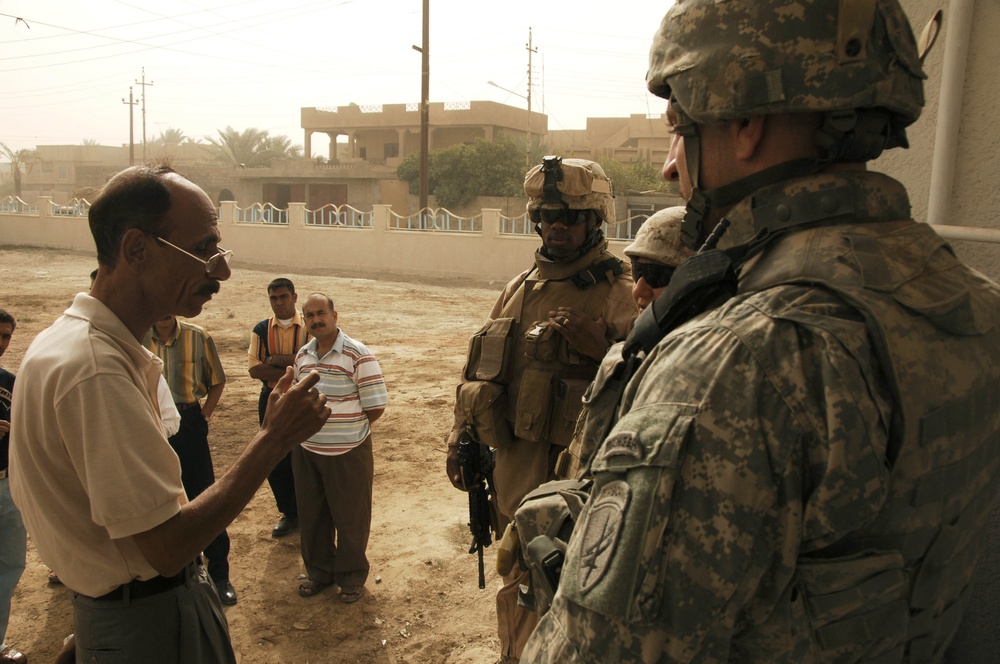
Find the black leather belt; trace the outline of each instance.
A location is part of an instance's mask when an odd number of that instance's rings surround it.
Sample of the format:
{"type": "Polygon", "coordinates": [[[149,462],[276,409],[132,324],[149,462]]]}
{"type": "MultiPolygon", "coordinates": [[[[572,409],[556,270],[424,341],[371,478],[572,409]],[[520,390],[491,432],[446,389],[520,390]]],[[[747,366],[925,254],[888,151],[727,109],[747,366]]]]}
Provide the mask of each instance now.
{"type": "Polygon", "coordinates": [[[134,580],[128,584],[124,584],[101,596],[92,599],[96,601],[120,601],[125,599],[127,589],[128,597],[134,600],[152,596],[179,587],[185,583],[189,571],[186,567],[176,575],[169,577],[158,576],[148,580],[134,580]]]}
{"type": "Polygon", "coordinates": [[[200,403],[196,401],[191,403],[181,403],[175,404],[178,410],[179,411],[183,411],[200,408],[200,403]]]}

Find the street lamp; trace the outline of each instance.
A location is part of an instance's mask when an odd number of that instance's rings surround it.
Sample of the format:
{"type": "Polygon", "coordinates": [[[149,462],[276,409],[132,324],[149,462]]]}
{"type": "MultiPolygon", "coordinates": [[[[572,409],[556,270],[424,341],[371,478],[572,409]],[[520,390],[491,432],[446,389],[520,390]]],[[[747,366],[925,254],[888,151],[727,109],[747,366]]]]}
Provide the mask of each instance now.
{"type": "Polygon", "coordinates": [[[527,104],[526,159],[526,166],[531,167],[531,89],[529,84],[527,96],[501,86],[490,79],[487,84],[526,100],[527,104]]]}

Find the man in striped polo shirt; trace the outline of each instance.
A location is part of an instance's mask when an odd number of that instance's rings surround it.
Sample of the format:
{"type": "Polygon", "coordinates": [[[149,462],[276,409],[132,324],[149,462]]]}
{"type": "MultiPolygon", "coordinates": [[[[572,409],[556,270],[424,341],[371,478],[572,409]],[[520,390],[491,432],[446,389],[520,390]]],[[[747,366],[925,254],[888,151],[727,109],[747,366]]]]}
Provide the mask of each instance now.
{"type": "Polygon", "coordinates": [[[309,578],[299,586],[299,594],[304,597],[313,596],[334,582],[340,587],[339,599],[348,604],[362,598],[370,566],[365,553],[370,532],[373,476],[373,457],[370,425],[383,414],[388,398],[380,366],[367,347],[338,330],[338,316],[331,298],[321,293],[312,293],[303,306],[303,318],[312,338],[298,353],[295,360],[295,379],[316,370],[321,376],[317,389],[327,397],[332,414],[321,430],[292,451],[292,458],[299,511],[302,555],[309,578]]]}
{"type": "MultiPolygon", "coordinates": [[[[178,456],[181,467],[181,480],[189,500],[193,500],[215,482],[213,463],[208,441],[208,424],[224,390],[226,378],[215,344],[208,332],[198,325],[168,315],[155,323],[143,340],[143,345],[159,357],[163,364],[163,373],[181,417],[180,429],[167,440],[178,456]]],[[[207,570],[215,584],[223,604],[232,605],[237,602],[237,595],[229,579],[229,563],[230,541],[227,531],[223,530],[203,551],[208,560],[207,570]]]]}

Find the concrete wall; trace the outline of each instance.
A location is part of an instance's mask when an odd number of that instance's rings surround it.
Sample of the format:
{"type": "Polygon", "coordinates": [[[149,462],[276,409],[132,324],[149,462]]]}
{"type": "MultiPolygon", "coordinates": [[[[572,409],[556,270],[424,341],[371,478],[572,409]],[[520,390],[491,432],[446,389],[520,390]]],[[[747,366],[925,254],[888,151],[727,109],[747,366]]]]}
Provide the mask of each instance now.
{"type": "MultiPolygon", "coordinates": [[[[373,224],[371,228],[306,226],[306,209],[304,203],[290,203],[288,210],[289,224],[236,223],[236,203],[224,202],[221,207],[220,226],[223,247],[234,250],[234,264],[285,266],[310,269],[327,269],[332,273],[377,277],[386,275],[434,278],[469,278],[478,281],[505,281],[531,265],[539,240],[536,235],[524,236],[500,235],[499,230],[500,210],[482,209],[482,232],[449,232],[426,230],[395,230],[388,228],[392,214],[388,205],[373,206],[373,224]]],[[[0,245],[37,246],[96,252],[85,216],[71,217],[53,217],[44,203],[37,214],[0,214],[0,245]]],[[[622,258],[625,241],[611,241],[612,252],[622,258]]]]}
{"type": "MultiPolygon", "coordinates": [[[[944,20],[941,34],[924,62],[926,103],[921,117],[908,131],[911,147],[907,150],[891,150],[872,165],[872,169],[884,172],[900,180],[910,193],[915,218],[922,221],[987,229],[1000,229],[1000,132],[996,118],[996,110],[1000,104],[1000,78],[995,65],[1000,59],[1000,3],[988,0],[904,0],[903,5],[917,37],[936,9],[944,9],[944,20]],[[938,211],[931,213],[931,198],[940,197],[938,211]]],[[[1000,244],[953,240],[952,245],[963,260],[996,280],[1000,280],[1000,244]]]]}

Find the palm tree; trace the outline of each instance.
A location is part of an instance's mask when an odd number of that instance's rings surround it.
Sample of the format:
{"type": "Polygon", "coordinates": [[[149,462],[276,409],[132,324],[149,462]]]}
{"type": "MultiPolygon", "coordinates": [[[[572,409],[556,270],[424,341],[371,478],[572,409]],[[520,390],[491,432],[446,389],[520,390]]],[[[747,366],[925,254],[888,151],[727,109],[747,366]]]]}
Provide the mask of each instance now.
{"type": "Polygon", "coordinates": [[[155,142],[165,145],[173,145],[192,140],[185,136],[182,130],[174,128],[167,128],[166,130],[161,132],[155,142]]]}
{"type": "Polygon", "coordinates": [[[30,173],[33,169],[34,164],[39,161],[39,157],[36,151],[28,149],[13,150],[0,141],[0,154],[7,158],[10,163],[10,168],[14,185],[14,195],[20,198],[22,191],[21,187],[22,173],[22,168],[24,168],[26,173],[30,173]]]}
{"type": "Polygon", "coordinates": [[[228,125],[225,130],[218,130],[219,138],[206,137],[209,143],[208,148],[218,162],[232,166],[253,167],[269,166],[273,159],[282,158],[299,158],[302,152],[301,146],[293,145],[287,136],[269,136],[268,131],[255,128],[249,128],[241,132],[228,125]]]}

